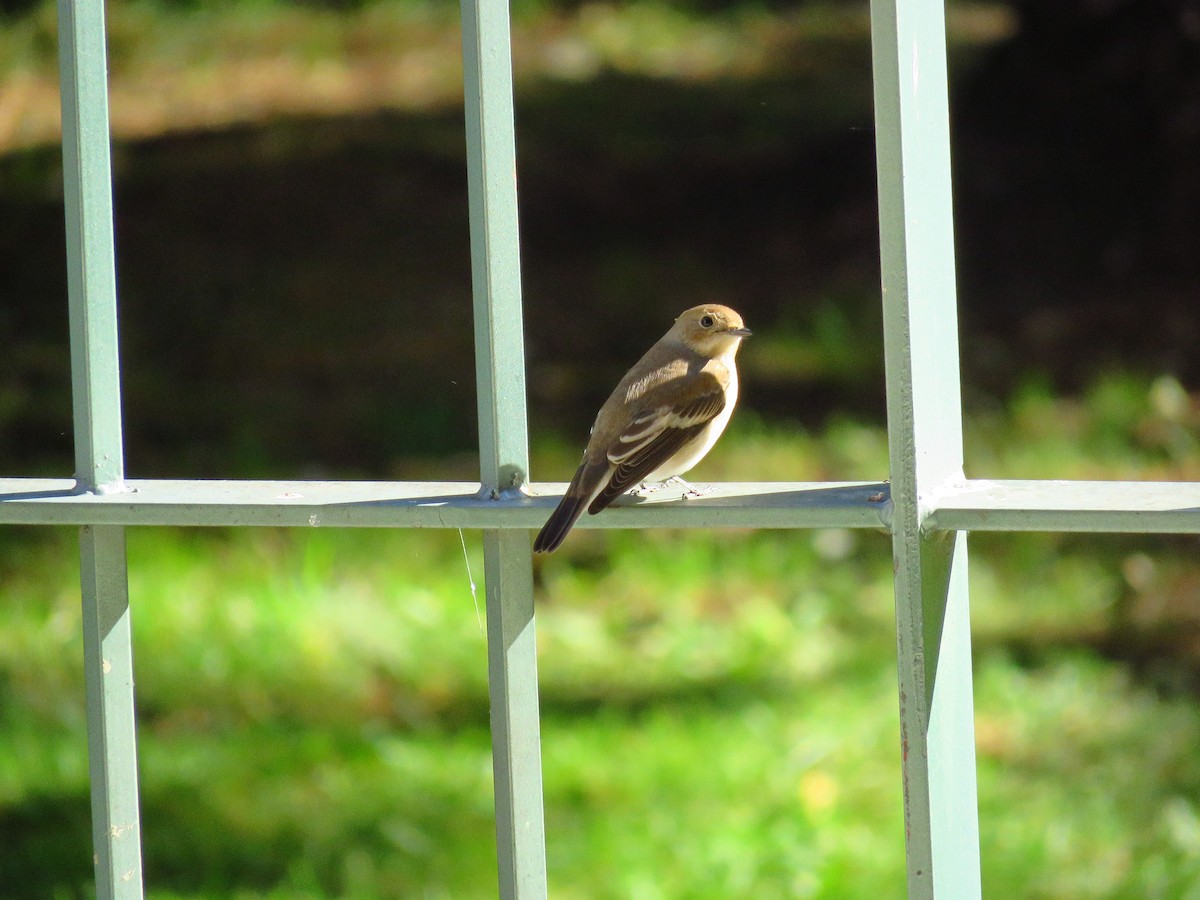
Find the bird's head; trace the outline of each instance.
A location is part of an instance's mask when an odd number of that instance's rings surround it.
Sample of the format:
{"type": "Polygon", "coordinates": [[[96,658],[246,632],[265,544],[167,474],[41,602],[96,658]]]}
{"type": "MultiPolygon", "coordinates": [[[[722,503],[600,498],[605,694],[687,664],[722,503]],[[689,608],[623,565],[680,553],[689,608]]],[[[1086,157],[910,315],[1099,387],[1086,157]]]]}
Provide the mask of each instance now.
{"type": "Polygon", "coordinates": [[[671,333],[691,349],[703,356],[710,357],[732,356],[736,352],[741,340],[752,333],[745,327],[742,318],[734,309],[718,304],[705,304],[688,309],[676,319],[671,333]]]}

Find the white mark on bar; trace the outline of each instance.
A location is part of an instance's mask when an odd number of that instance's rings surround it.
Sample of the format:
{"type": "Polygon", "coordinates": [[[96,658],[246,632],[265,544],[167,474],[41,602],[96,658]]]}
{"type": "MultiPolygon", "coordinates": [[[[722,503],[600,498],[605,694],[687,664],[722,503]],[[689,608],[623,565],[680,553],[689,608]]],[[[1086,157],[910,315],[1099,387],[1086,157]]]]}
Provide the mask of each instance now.
{"type": "Polygon", "coordinates": [[[125,824],[114,824],[110,826],[107,832],[107,836],[113,839],[119,840],[135,830],[135,823],[127,823],[125,824]]]}
{"type": "Polygon", "coordinates": [[[311,527],[317,527],[320,523],[319,516],[317,513],[314,513],[309,516],[308,522],[311,527]]]}
{"type": "Polygon", "coordinates": [[[135,873],[135,869],[130,869],[125,872],[121,875],[121,879],[123,882],[127,882],[131,881],[135,873]]]}
{"type": "Polygon", "coordinates": [[[111,662],[107,659],[102,659],[102,672],[105,674],[109,674],[112,670],[112,666],[111,662]]]}

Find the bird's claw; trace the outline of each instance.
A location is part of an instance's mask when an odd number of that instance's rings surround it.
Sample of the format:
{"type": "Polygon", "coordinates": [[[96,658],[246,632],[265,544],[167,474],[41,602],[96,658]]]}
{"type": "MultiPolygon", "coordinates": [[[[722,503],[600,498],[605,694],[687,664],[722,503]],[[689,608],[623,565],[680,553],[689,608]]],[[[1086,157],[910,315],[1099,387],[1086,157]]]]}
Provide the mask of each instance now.
{"type": "Polygon", "coordinates": [[[673,476],[663,484],[675,484],[685,489],[680,499],[696,499],[704,496],[711,492],[712,487],[698,488],[691,484],[679,476],[673,476]]]}

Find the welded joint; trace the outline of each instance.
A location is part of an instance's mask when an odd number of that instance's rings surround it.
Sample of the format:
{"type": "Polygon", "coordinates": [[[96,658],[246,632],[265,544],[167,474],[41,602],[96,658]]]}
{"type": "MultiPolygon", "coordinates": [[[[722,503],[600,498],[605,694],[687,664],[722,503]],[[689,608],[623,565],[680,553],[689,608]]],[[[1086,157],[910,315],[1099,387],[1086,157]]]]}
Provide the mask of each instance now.
{"type": "Polygon", "coordinates": [[[930,490],[920,492],[918,496],[918,530],[923,536],[945,530],[937,525],[936,514],[947,498],[959,495],[969,489],[975,489],[981,482],[969,480],[961,469],[930,490]]]}
{"type": "Polygon", "coordinates": [[[92,485],[77,477],[75,486],[72,492],[75,495],[88,495],[107,496],[138,493],[138,489],[127,484],[123,478],[92,485]]]}
{"type": "Polygon", "coordinates": [[[518,501],[535,496],[529,489],[529,483],[525,477],[525,473],[516,467],[507,470],[507,482],[503,485],[495,485],[481,484],[480,490],[475,494],[476,499],[502,502],[507,501],[518,501]]]}
{"type": "Polygon", "coordinates": [[[876,504],[876,508],[881,527],[889,534],[893,533],[895,505],[889,490],[886,494],[882,493],[868,497],[868,502],[876,504]]]}

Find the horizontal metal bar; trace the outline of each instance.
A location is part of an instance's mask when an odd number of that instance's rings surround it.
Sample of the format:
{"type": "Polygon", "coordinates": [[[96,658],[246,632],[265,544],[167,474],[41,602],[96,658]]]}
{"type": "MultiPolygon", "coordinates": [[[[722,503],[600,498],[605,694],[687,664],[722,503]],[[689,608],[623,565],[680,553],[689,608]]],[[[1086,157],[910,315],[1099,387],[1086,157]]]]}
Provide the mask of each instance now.
{"type": "MultiPolygon", "coordinates": [[[[0,524],[93,524],[209,526],[445,527],[539,529],[566,489],[566,484],[528,484],[529,495],[509,491],[495,499],[482,495],[479,483],[379,482],[126,480],[127,491],[111,493],[82,493],[71,479],[0,478],[0,524]]],[[[889,488],[883,483],[715,483],[705,497],[682,500],[679,489],[664,489],[645,498],[626,496],[600,515],[583,517],[577,527],[641,528],[654,527],[722,527],[755,528],[886,527],[889,488]]]]}
{"type": "MultiPolygon", "coordinates": [[[[565,489],[564,484],[529,484],[529,496],[510,492],[496,499],[481,496],[478,482],[377,482],[129,480],[126,491],[100,494],[80,491],[73,479],[0,478],[0,524],[252,526],[539,528],[565,489]]],[[[971,480],[942,487],[936,496],[925,498],[924,531],[1022,531],[1118,533],[1200,533],[1200,482],[1159,482],[1012,480],[971,480]]],[[[666,489],[644,498],[625,496],[599,516],[584,516],[576,527],[621,528],[678,527],[797,528],[845,527],[889,528],[890,512],[888,484],[874,482],[756,482],[712,484],[706,497],[681,500],[679,490],[666,489]]]]}
{"type": "Polygon", "coordinates": [[[924,531],[1016,531],[1118,533],[1200,533],[1200,482],[1057,481],[1047,480],[971,480],[942,487],[934,498],[927,498],[924,531]]]}

